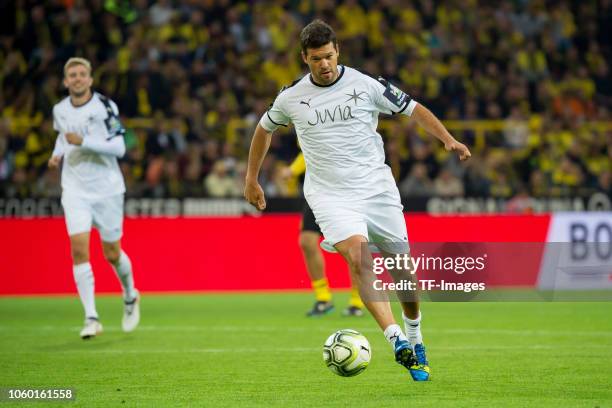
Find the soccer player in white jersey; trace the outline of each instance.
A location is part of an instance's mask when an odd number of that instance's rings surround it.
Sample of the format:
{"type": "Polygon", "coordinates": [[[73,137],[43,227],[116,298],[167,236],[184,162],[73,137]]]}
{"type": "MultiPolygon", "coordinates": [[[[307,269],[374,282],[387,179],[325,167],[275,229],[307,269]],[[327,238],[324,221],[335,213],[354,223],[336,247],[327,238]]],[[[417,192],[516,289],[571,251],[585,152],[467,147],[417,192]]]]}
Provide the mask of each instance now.
{"type": "Polygon", "coordinates": [[[85,325],[79,335],[84,339],[92,338],[103,331],[95,305],[94,277],[89,259],[90,232],[93,225],[97,227],[101,237],[104,256],[115,270],[123,288],[124,312],[121,328],[126,332],[132,332],[140,321],[139,294],[134,285],[131,261],[120,245],[122,231],[125,185],[117,160],[125,154],[124,130],[119,120],[117,104],[104,96],[91,90],[92,81],[90,61],[82,58],[69,58],[64,67],[64,84],[70,95],[54,106],[53,111],[54,129],[59,132],[51,158],[47,161],[50,168],[58,168],[63,161],[61,173],[62,201],[71,248],[74,278],[85,313],[85,325]]]}
{"type": "Polygon", "coordinates": [[[376,131],[379,113],[409,115],[428,132],[440,140],[448,151],[455,151],[463,161],[471,156],[468,148],[453,138],[441,123],[430,111],[403,92],[382,78],[374,78],[350,67],[338,65],[339,50],[335,34],[330,26],[318,19],[303,28],[300,36],[303,61],[308,65],[310,73],[280,92],[270,108],[262,117],[254,133],[250,151],[244,198],[262,211],[266,205],[263,191],[258,182],[259,171],[269,146],[272,131],[293,122],[306,162],[307,169],[304,186],[305,196],[325,237],[324,246],[331,246],[345,258],[354,276],[359,277],[361,298],[383,331],[386,338],[394,349],[396,361],[407,368],[415,381],[426,381],[431,377],[420,328],[421,316],[417,299],[401,302],[406,333],[396,324],[388,300],[373,300],[366,286],[373,281],[372,261],[367,242],[374,244],[385,257],[409,252],[406,227],[399,193],[390,169],[386,164],[382,138],[376,131]]]}

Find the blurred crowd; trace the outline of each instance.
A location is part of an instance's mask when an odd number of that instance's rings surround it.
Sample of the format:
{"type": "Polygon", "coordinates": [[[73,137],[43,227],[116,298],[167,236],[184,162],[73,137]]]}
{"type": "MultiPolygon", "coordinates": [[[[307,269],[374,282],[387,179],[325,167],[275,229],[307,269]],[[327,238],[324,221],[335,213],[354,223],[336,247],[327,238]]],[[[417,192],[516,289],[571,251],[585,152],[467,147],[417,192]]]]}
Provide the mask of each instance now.
{"type": "MultiPolygon", "coordinates": [[[[304,0],[250,2],[223,0],[50,0],[45,2],[18,0],[2,6],[0,39],[0,197],[51,197],[59,195],[58,173],[45,168],[55,141],[51,115],[52,106],[67,95],[62,85],[62,66],[70,56],[82,56],[93,62],[94,89],[114,99],[129,130],[126,139],[129,151],[121,162],[130,196],[161,197],[209,196],[218,197],[240,196],[252,129],[280,89],[306,73],[299,54],[299,32],[312,18],[320,17],[337,29],[341,62],[383,76],[426,105],[444,121],[487,120],[482,141],[471,127],[450,130],[472,148],[473,159],[461,164],[436,141],[418,132],[409,120],[383,119],[380,131],[386,141],[388,158],[402,193],[409,196],[563,197],[600,191],[612,195],[612,77],[610,70],[612,59],[612,0],[582,1],[509,0],[496,2],[471,0],[373,1],[346,0],[342,1],[304,0]]],[[[299,181],[286,179],[284,169],[300,151],[292,128],[276,133],[262,171],[262,185],[270,197],[299,196],[299,181]]]]}

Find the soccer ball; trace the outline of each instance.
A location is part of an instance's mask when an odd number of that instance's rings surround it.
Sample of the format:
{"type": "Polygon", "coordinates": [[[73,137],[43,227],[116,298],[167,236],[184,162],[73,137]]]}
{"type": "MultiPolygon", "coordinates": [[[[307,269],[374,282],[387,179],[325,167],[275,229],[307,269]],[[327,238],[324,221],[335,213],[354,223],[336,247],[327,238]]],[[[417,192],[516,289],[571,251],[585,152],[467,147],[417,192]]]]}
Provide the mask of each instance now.
{"type": "Polygon", "coordinates": [[[371,348],[369,343],[365,336],[354,330],[348,329],[343,329],[334,333],[325,341],[323,349],[323,358],[326,365],[331,371],[340,376],[349,377],[357,375],[366,369],[371,359],[371,348]]]}

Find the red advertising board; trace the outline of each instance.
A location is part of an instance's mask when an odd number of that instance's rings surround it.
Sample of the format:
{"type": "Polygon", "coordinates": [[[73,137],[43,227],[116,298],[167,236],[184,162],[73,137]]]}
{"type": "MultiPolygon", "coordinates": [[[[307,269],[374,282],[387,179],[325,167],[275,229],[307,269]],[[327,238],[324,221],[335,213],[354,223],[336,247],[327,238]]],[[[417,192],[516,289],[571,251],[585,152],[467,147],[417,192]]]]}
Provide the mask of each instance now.
{"type": "MultiPolygon", "coordinates": [[[[125,219],[123,247],[132,259],[137,287],[143,291],[221,291],[305,289],[311,287],[298,245],[300,214],[284,215],[264,215],[260,217],[207,218],[143,218],[125,219]]],[[[43,219],[0,219],[0,294],[32,294],[75,293],[72,273],[69,242],[62,218],[43,219]]],[[[546,241],[550,216],[435,216],[410,214],[406,217],[410,242],[531,242],[542,243],[546,241]]],[[[120,292],[120,286],[110,266],[103,258],[98,234],[94,232],[91,250],[97,292],[120,292]]],[[[325,253],[326,264],[331,287],[344,288],[349,286],[347,268],[339,255],[325,253]]],[[[499,282],[504,285],[533,285],[537,280],[537,268],[518,268],[515,279],[499,282]]]]}

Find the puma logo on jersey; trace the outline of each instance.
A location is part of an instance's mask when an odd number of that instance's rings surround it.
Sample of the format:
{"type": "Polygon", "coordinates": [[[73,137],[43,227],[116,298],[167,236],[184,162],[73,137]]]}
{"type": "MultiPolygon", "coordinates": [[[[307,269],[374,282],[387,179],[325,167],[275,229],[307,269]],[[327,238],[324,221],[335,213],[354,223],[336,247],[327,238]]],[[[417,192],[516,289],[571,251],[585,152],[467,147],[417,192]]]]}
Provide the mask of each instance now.
{"type": "Polygon", "coordinates": [[[307,105],[310,109],[310,102],[312,98],[308,99],[308,101],[300,101],[300,105],[301,104],[307,105]]]}

